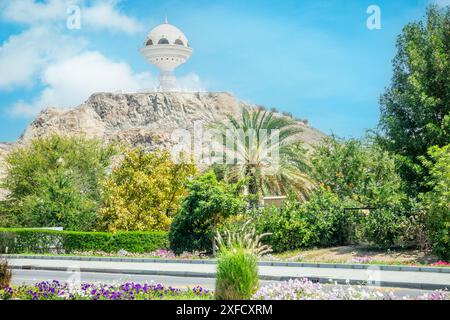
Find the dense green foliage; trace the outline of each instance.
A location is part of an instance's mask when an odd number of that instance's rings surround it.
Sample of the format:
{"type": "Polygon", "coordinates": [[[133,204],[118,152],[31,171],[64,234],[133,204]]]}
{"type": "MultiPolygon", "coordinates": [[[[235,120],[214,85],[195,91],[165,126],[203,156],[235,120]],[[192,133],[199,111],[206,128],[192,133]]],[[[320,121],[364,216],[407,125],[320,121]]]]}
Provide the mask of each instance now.
{"type": "Polygon", "coordinates": [[[426,221],[432,241],[434,250],[439,256],[448,261],[450,260],[450,145],[441,148],[435,147],[430,148],[428,154],[430,161],[423,157],[422,160],[424,165],[428,168],[430,175],[427,179],[427,183],[430,189],[430,191],[420,196],[427,210],[426,221]]]}
{"type": "Polygon", "coordinates": [[[391,85],[381,99],[381,114],[380,127],[383,133],[382,140],[385,147],[396,154],[402,176],[407,182],[406,186],[411,194],[415,195],[421,190],[427,189],[427,185],[423,184],[428,168],[424,167],[419,158],[426,155],[428,149],[432,146],[445,146],[450,140],[450,6],[442,8],[433,5],[428,8],[426,21],[413,22],[405,26],[397,41],[397,54],[393,62],[393,77],[391,85]]]}
{"type": "Polygon", "coordinates": [[[349,198],[359,202],[360,206],[369,207],[398,204],[406,199],[403,189],[402,181],[397,172],[397,169],[392,154],[382,150],[378,144],[373,142],[370,138],[363,140],[339,140],[334,136],[327,139],[316,147],[312,157],[313,171],[313,175],[317,182],[334,193],[341,199],[349,198]]]}
{"type": "MultiPolygon", "coordinates": [[[[308,201],[301,203],[290,200],[281,208],[266,208],[254,214],[254,223],[260,233],[270,232],[272,234],[264,240],[277,252],[308,247],[326,247],[354,243],[368,243],[384,249],[395,247],[417,247],[426,248],[431,241],[435,252],[443,259],[448,259],[449,249],[449,206],[450,200],[449,190],[450,182],[449,147],[439,148],[431,148],[427,158],[423,157],[424,165],[429,167],[430,176],[427,180],[431,191],[421,196],[421,200],[408,197],[404,191],[402,181],[398,174],[396,165],[390,153],[382,150],[379,145],[368,140],[362,141],[352,140],[340,141],[332,137],[316,148],[313,154],[312,162],[314,170],[314,176],[320,186],[311,193],[308,201]]],[[[236,221],[237,226],[242,222],[236,221]]]]}
{"type": "Polygon", "coordinates": [[[195,164],[191,161],[180,160],[176,162],[172,160],[171,155],[168,151],[163,151],[147,153],[140,149],[132,149],[127,152],[119,166],[115,168],[112,173],[103,184],[102,192],[103,206],[99,212],[101,229],[109,231],[125,230],[130,231],[144,231],[167,230],[171,224],[174,214],[179,210],[181,199],[186,196],[186,183],[196,172],[195,164]]]}
{"type": "Polygon", "coordinates": [[[176,216],[171,226],[169,236],[171,249],[177,253],[181,253],[184,251],[202,251],[211,252],[213,240],[217,225],[225,218],[243,211],[245,204],[244,198],[240,195],[241,183],[231,184],[223,182],[218,182],[214,172],[208,172],[188,184],[188,189],[189,193],[182,203],[181,208],[176,216]]]}
{"type": "Polygon", "coordinates": [[[301,203],[290,201],[282,208],[267,208],[254,215],[254,221],[259,232],[270,232],[271,234],[265,241],[277,252],[308,247],[325,247],[355,243],[369,243],[381,248],[387,248],[401,246],[425,246],[427,241],[424,234],[424,215],[422,206],[416,200],[408,198],[402,188],[402,182],[396,170],[396,165],[390,153],[382,150],[379,145],[369,140],[339,140],[332,136],[314,149],[312,160],[315,178],[319,186],[310,195],[308,201],[301,203]]]}
{"type": "Polygon", "coordinates": [[[99,141],[86,139],[81,137],[66,137],[54,135],[49,137],[41,138],[34,140],[28,145],[14,149],[6,158],[7,169],[6,176],[2,186],[10,191],[7,201],[2,206],[5,217],[0,223],[4,226],[39,227],[61,227],[72,230],[91,230],[95,225],[97,217],[97,210],[100,204],[100,182],[105,177],[112,158],[116,152],[115,148],[111,146],[103,146],[99,141]]]}
{"type": "MultiPolygon", "coordinates": [[[[414,228],[408,227],[409,233],[425,233],[435,252],[443,259],[449,259],[450,255],[449,225],[450,215],[449,173],[450,169],[448,144],[450,140],[450,6],[442,7],[432,5],[427,10],[426,20],[408,24],[398,38],[397,45],[397,54],[393,62],[394,74],[391,85],[381,99],[381,114],[380,125],[381,133],[379,140],[384,148],[394,153],[399,173],[404,180],[405,189],[411,197],[419,201],[416,212],[408,217],[408,223],[412,221],[414,228]]],[[[387,219],[384,224],[392,225],[392,216],[399,216],[393,212],[385,212],[380,215],[387,219]]],[[[374,232],[375,239],[380,235],[374,232]]]]}
{"type": "Polygon", "coordinates": [[[400,246],[405,244],[403,240],[405,236],[406,226],[409,222],[408,217],[406,214],[406,209],[401,206],[396,206],[392,207],[383,207],[372,210],[364,216],[362,227],[363,231],[362,232],[364,239],[373,244],[381,248],[389,248],[395,246],[400,246]]]}
{"type": "Polygon", "coordinates": [[[41,254],[46,253],[70,253],[76,251],[80,252],[85,251],[99,251],[115,253],[122,249],[134,253],[142,253],[149,252],[168,247],[168,237],[166,232],[119,232],[115,233],[95,232],[59,231],[36,229],[0,229],[0,253],[37,253],[41,254]]]}
{"type": "Polygon", "coordinates": [[[350,242],[353,238],[353,234],[354,230],[351,228],[353,221],[352,213],[344,210],[346,206],[350,207],[355,203],[349,200],[345,203],[340,201],[337,195],[321,187],[316,190],[312,193],[310,198],[307,202],[301,203],[290,201],[286,205],[279,209],[273,207],[264,209],[260,212],[254,213],[254,222],[258,233],[270,233],[270,235],[263,241],[271,246],[274,252],[280,252],[302,248],[316,246],[325,246],[342,245],[350,242]]]}
{"type": "MultiPolygon", "coordinates": [[[[331,137],[315,149],[312,161],[314,168],[314,175],[319,184],[337,196],[333,199],[338,206],[336,216],[342,215],[346,208],[369,208],[369,210],[357,210],[347,211],[344,224],[354,231],[348,236],[352,242],[365,241],[383,248],[410,245],[419,238],[412,234],[420,229],[418,225],[421,221],[417,217],[419,209],[414,207],[415,199],[409,199],[404,190],[404,185],[398,173],[398,169],[393,156],[390,152],[383,150],[377,142],[370,138],[363,140],[349,140],[339,141],[335,137],[331,137]]],[[[326,241],[322,244],[331,245],[330,241],[326,241]]],[[[330,207],[325,202],[325,208],[330,207]]]]}

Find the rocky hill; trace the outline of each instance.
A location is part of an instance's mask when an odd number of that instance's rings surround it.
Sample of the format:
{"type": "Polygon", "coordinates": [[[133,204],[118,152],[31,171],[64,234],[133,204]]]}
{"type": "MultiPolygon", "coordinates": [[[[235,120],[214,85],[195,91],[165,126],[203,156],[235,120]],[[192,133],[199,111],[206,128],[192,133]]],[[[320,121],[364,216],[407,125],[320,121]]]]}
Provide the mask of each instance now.
{"type": "MultiPolygon", "coordinates": [[[[117,141],[135,146],[139,145],[148,150],[153,150],[157,148],[170,148],[174,143],[172,136],[173,131],[183,129],[192,132],[195,123],[205,124],[218,120],[225,119],[227,114],[239,115],[242,103],[235,97],[228,93],[197,93],[166,92],[162,93],[146,93],[126,94],[98,93],[94,94],[85,102],[76,108],[68,110],[50,108],[43,110],[24,132],[16,144],[25,144],[34,138],[54,133],[63,134],[81,134],[106,141],[117,141]]],[[[300,121],[297,124],[303,128],[301,138],[308,147],[318,142],[326,135],[300,121]]],[[[2,159],[14,144],[0,144],[0,177],[2,173],[2,159]]]]}
{"type": "Polygon", "coordinates": [[[119,141],[136,145],[140,145],[148,149],[166,147],[171,144],[170,137],[173,131],[177,129],[184,129],[191,130],[195,121],[205,123],[224,118],[227,113],[239,114],[239,104],[235,97],[226,93],[152,93],[126,94],[98,93],[93,95],[83,104],[73,110],[65,110],[50,108],[41,112],[25,131],[19,140],[23,144],[31,139],[51,133],[68,134],[85,134],[90,137],[100,138],[106,141],[119,141]]]}

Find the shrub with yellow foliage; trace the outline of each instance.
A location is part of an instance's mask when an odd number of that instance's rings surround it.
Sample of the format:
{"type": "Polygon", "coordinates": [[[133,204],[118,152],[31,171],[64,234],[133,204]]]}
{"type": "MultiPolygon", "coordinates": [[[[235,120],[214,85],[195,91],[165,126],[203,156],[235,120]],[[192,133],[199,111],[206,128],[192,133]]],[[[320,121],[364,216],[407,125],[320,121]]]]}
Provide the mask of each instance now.
{"type": "Polygon", "coordinates": [[[193,160],[184,158],[176,162],[172,161],[171,154],[167,151],[159,151],[151,153],[147,153],[138,148],[127,151],[120,165],[115,168],[109,178],[104,182],[102,190],[103,207],[99,211],[101,229],[113,232],[121,230],[132,231],[159,231],[168,229],[172,221],[174,214],[178,211],[182,197],[186,196],[187,191],[185,185],[189,178],[195,175],[197,170],[193,160]]]}

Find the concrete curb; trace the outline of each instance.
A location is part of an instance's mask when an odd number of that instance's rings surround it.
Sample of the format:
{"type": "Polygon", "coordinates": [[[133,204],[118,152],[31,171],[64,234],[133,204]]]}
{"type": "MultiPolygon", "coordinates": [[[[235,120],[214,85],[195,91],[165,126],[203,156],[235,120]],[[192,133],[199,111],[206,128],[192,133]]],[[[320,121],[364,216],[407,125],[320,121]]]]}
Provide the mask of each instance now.
{"type": "MultiPolygon", "coordinates": [[[[93,273],[125,274],[128,275],[149,275],[166,276],[181,277],[204,278],[215,278],[217,273],[203,272],[181,271],[148,270],[126,269],[116,269],[94,268],[83,267],[78,269],[80,272],[93,273]]],[[[427,290],[444,290],[449,289],[447,285],[440,284],[424,283],[393,282],[391,281],[380,281],[377,286],[382,287],[405,288],[427,290]]],[[[366,283],[360,280],[348,280],[323,277],[309,277],[308,279],[313,282],[318,282],[324,284],[330,284],[335,283],[343,285],[349,284],[352,285],[365,285],[366,283]]],[[[17,270],[31,270],[67,272],[68,268],[66,267],[61,267],[22,265],[24,266],[12,266],[12,269],[17,270]]],[[[293,279],[301,279],[306,277],[285,276],[259,275],[261,280],[272,281],[287,281],[293,279]]]]}
{"type": "MultiPolygon", "coordinates": [[[[293,267],[331,268],[348,269],[376,269],[384,271],[397,271],[420,272],[443,273],[450,273],[450,268],[434,267],[418,267],[412,266],[390,265],[362,264],[351,264],[329,263],[314,263],[270,261],[259,261],[259,266],[293,267]]],[[[195,264],[215,264],[217,260],[211,259],[194,259],[190,260],[176,259],[140,258],[101,257],[66,256],[24,255],[9,255],[1,254],[0,257],[11,259],[28,259],[51,260],[89,261],[108,262],[126,262],[149,263],[172,263],[195,264]]]]}

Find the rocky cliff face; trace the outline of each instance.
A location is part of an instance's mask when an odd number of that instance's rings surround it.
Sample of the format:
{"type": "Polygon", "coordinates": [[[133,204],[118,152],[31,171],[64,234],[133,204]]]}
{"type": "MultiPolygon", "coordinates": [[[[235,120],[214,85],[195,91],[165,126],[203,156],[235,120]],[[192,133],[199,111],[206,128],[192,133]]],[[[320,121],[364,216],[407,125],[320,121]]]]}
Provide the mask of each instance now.
{"type": "MultiPolygon", "coordinates": [[[[227,114],[240,115],[240,103],[233,95],[226,93],[181,93],[169,92],[167,93],[149,93],[127,94],[98,93],[93,95],[83,104],[73,110],[65,110],[50,108],[41,112],[25,131],[19,140],[19,143],[25,143],[34,138],[52,133],[67,134],[81,134],[102,139],[106,141],[116,141],[127,142],[133,145],[141,145],[146,148],[151,149],[172,145],[171,135],[174,130],[181,129],[192,130],[195,123],[208,123],[218,120],[225,119],[227,114]]],[[[315,144],[323,138],[324,134],[313,128],[307,126],[302,122],[297,123],[303,128],[302,139],[308,145],[315,144]]]]}
{"type": "MultiPolygon", "coordinates": [[[[192,132],[194,123],[206,124],[218,120],[225,119],[227,114],[240,115],[241,104],[236,97],[227,93],[192,93],[169,92],[165,93],[149,93],[127,94],[99,93],[93,94],[86,102],[71,110],[65,110],[50,108],[42,111],[24,132],[16,144],[26,144],[32,139],[53,133],[64,134],[83,134],[90,138],[98,138],[108,142],[116,141],[135,146],[139,145],[148,150],[153,150],[159,148],[169,148],[175,143],[171,137],[174,130],[184,129],[192,132]]],[[[306,145],[312,145],[320,141],[325,135],[319,131],[306,125],[302,121],[297,124],[303,128],[302,139],[306,145]]],[[[0,144],[0,175],[2,174],[1,163],[4,156],[13,146],[9,144],[0,144]]]]}
{"type": "Polygon", "coordinates": [[[224,118],[227,113],[238,114],[239,110],[239,104],[236,98],[226,93],[156,93],[124,94],[98,93],[93,95],[84,103],[75,109],[66,111],[52,108],[44,110],[31,124],[20,138],[20,142],[26,142],[34,138],[51,133],[70,134],[85,134],[90,137],[102,138],[106,141],[116,141],[127,142],[133,145],[141,145],[149,150],[159,147],[165,147],[171,143],[170,138],[173,131],[177,129],[183,129],[192,130],[194,122],[199,121],[205,123],[224,118]]]}

